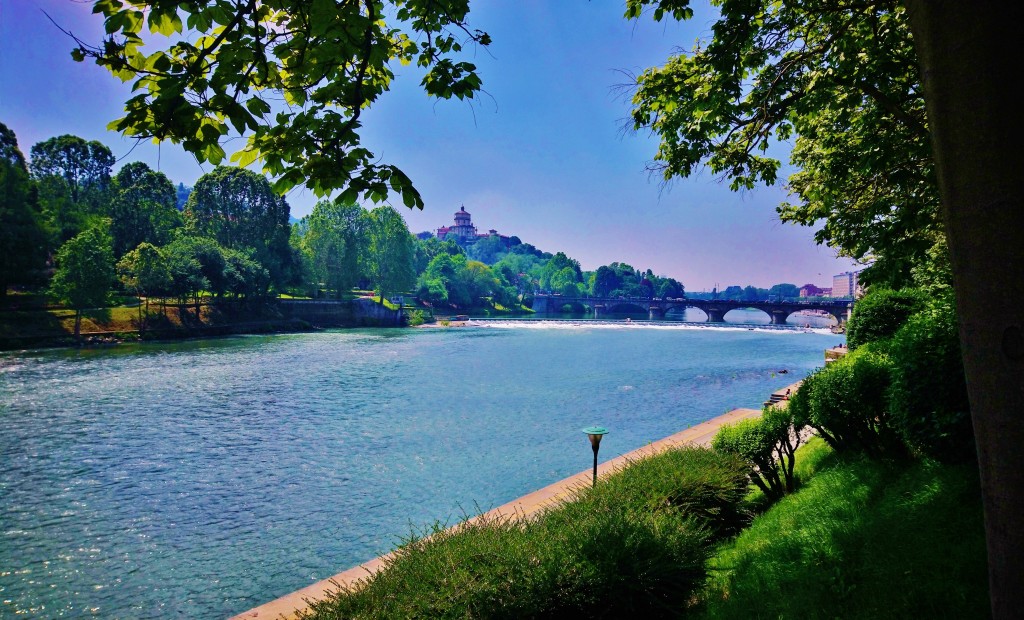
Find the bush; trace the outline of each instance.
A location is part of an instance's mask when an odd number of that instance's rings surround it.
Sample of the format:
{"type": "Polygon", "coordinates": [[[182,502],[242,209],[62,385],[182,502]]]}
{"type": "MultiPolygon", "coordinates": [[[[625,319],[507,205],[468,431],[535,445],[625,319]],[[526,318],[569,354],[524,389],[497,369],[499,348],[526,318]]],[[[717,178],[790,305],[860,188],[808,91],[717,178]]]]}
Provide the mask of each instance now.
{"type": "Polygon", "coordinates": [[[856,303],[847,327],[847,343],[851,351],[865,344],[887,339],[893,336],[909,317],[925,307],[927,300],[926,296],[922,291],[915,289],[903,289],[896,291],[888,289],[874,289],[856,303]]]}
{"type": "Polygon", "coordinates": [[[665,511],[693,518],[714,537],[729,535],[746,524],[747,516],[740,505],[748,490],[747,464],[736,455],[719,453],[707,448],[688,446],[631,462],[629,466],[600,482],[596,488],[581,494],[580,501],[603,502],[608,505],[637,506],[642,512],[665,511]]]}
{"type": "Polygon", "coordinates": [[[908,446],[917,452],[949,461],[973,457],[974,440],[955,312],[950,304],[939,304],[914,316],[899,330],[891,342],[890,354],[893,364],[893,379],[890,391],[890,401],[894,425],[908,446]]]}
{"type": "Polygon", "coordinates": [[[705,567],[713,532],[727,530],[726,523],[735,522],[747,484],[743,461],[702,448],[685,448],[638,461],[599,482],[596,488],[581,487],[568,502],[549,509],[533,520],[486,519],[447,530],[435,525],[429,538],[413,538],[397,550],[389,566],[359,584],[313,604],[305,618],[370,618],[675,617],[692,599],[706,577],[705,567]]]}
{"type": "Polygon", "coordinates": [[[888,357],[865,347],[851,353],[816,373],[802,385],[800,392],[807,392],[790,403],[795,419],[808,423],[836,452],[853,451],[875,456],[900,454],[902,445],[891,424],[888,403],[888,393],[891,380],[892,365],[888,357]]]}
{"type": "Polygon", "coordinates": [[[407,325],[415,327],[424,324],[426,320],[424,311],[417,309],[409,312],[407,316],[407,325]]]}
{"type": "Polygon", "coordinates": [[[715,436],[712,446],[716,451],[736,455],[748,462],[750,479],[770,500],[776,500],[795,489],[793,473],[796,449],[800,443],[799,432],[803,425],[794,428],[793,418],[788,408],[764,407],[761,417],[748,419],[732,425],[724,425],[715,436]]]}

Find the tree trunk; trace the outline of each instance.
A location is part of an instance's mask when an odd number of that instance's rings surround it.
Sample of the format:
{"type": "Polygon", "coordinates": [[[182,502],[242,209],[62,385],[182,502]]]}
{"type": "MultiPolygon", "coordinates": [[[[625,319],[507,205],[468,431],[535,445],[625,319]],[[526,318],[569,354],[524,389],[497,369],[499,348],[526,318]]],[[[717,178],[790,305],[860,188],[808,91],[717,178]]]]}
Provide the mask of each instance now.
{"type": "Polygon", "coordinates": [[[74,328],[74,337],[76,341],[80,341],[80,333],[82,313],[82,309],[76,309],[74,328]]]}
{"type": "Polygon", "coordinates": [[[945,0],[906,0],[920,65],[954,276],[963,357],[980,470],[985,518],[992,613],[994,618],[1016,618],[1024,608],[1024,532],[1020,518],[1024,511],[1024,469],[1019,465],[1024,438],[1024,281],[1024,129],[1016,96],[1022,64],[1021,25],[1024,21],[1024,7],[1019,3],[984,0],[968,3],[945,0]]]}

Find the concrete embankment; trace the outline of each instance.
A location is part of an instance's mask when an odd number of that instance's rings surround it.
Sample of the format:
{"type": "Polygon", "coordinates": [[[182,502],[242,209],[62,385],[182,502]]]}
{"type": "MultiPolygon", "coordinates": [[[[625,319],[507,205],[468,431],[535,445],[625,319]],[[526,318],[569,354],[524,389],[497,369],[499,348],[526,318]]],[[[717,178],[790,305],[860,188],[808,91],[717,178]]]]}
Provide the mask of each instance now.
{"type": "MultiPolygon", "coordinates": [[[[233,617],[231,620],[295,619],[298,611],[308,607],[307,601],[324,599],[329,593],[346,586],[350,586],[387,566],[391,554],[386,554],[297,591],[233,617]]],[[[709,445],[721,426],[759,415],[759,409],[737,409],[605,462],[598,465],[598,476],[604,476],[624,466],[628,463],[682,445],[709,445]]],[[[544,509],[568,498],[574,489],[590,483],[593,473],[592,469],[588,469],[521,497],[468,521],[501,517],[522,519],[532,517],[544,509]]],[[[797,390],[798,382],[775,392],[781,394],[797,390]]]]}

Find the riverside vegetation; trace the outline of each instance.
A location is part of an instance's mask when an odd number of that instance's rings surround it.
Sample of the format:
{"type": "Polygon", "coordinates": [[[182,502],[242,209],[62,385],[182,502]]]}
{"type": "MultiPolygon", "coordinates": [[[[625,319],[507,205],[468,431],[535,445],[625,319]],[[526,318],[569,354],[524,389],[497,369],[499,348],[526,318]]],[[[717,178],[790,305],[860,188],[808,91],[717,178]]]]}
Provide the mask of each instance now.
{"type": "MultiPolygon", "coordinates": [[[[345,196],[317,203],[309,215],[291,222],[288,201],[276,194],[266,176],[243,169],[217,167],[189,188],[140,162],[127,163],[115,175],[109,147],[68,134],[34,144],[28,159],[20,152],[14,133],[0,122],[0,177],[5,195],[0,214],[0,311],[0,340],[6,347],[68,343],[84,332],[104,332],[117,337],[203,334],[219,328],[260,331],[305,328],[282,319],[272,301],[278,297],[347,300],[357,295],[373,295],[385,306],[389,295],[412,293],[421,306],[409,310],[411,322],[420,323],[434,312],[484,315],[529,313],[535,291],[554,292],[565,296],[682,297],[686,291],[679,281],[617,261],[588,272],[564,252],[548,253],[514,237],[489,236],[461,246],[458,239],[411,235],[401,215],[389,205],[366,209],[345,196]]],[[[797,297],[798,287],[784,282],[769,289],[745,289],[754,294],[797,297]]],[[[561,311],[583,311],[566,305],[561,311]]],[[[726,292],[745,290],[733,285],[726,292]]]]}
{"type": "Polygon", "coordinates": [[[303,618],[484,617],[674,617],[721,618],[780,617],[820,618],[983,617],[989,614],[984,533],[977,472],[970,448],[973,442],[966,416],[962,371],[943,375],[944,389],[937,391],[925,368],[955,369],[959,359],[950,303],[903,291],[899,295],[919,299],[917,304],[885,306],[869,303],[853,317],[854,333],[873,335],[857,342],[851,354],[811,375],[784,408],[766,408],[762,417],[723,427],[709,448],[684,447],[634,462],[530,520],[490,519],[417,533],[400,546],[385,570],[312,605],[303,618]],[[817,435],[799,450],[801,432],[810,429],[817,435]]]}

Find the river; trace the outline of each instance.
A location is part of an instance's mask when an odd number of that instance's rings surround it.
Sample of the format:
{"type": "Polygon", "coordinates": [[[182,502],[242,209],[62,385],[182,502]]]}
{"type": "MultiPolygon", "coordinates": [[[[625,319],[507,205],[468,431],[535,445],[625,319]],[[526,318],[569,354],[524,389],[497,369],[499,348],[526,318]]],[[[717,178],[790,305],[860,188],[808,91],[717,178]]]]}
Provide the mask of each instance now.
{"type": "Polygon", "coordinates": [[[0,616],[139,618],[223,618],[315,582],[391,549],[403,536],[436,522],[454,523],[589,467],[592,454],[581,428],[599,423],[610,430],[601,447],[602,462],[736,407],[758,407],[770,392],[798,379],[823,363],[823,350],[843,340],[824,331],[638,323],[491,321],[462,329],[352,330],[119,346],[101,350],[55,350],[0,354],[0,616]]]}

